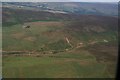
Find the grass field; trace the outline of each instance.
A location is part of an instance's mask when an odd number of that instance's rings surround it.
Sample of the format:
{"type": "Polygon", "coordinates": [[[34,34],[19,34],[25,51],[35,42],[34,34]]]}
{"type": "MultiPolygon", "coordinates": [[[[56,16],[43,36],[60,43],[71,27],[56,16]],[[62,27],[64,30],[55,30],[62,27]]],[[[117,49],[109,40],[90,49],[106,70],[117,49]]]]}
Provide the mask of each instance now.
{"type": "MultiPolygon", "coordinates": [[[[32,27],[28,29],[23,29],[22,26],[24,25],[18,24],[13,26],[9,26],[3,27],[3,43],[2,48],[3,46],[3,51],[7,51],[9,54],[9,51],[27,51],[31,52],[33,51],[35,52],[31,54],[37,56],[19,56],[11,55],[3,56],[3,77],[6,78],[93,78],[91,77],[98,78],[114,78],[115,76],[115,70],[116,60],[114,59],[109,61],[108,57],[112,58],[111,57],[111,54],[106,55],[99,53],[101,51],[95,51],[98,54],[91,54],[94,52],[94,49],[97,49],[97,46],[92,48],[93,51],[83,48],[80,47],[80,43],[82,43],[82,46],[89,47],[88,44],[90,37],[87,36],[90,36],[85,34],[79,33],[73,33],[75,32],[68,33],[64,31],[66,24],[63,23],[65,22],[59,21],[40,21],[36,22],[29,22],[24,24],[29,25],[32,27]],[[101,62],[98,61],[99,56],[99,54],[101,58],[104,58],[104,56],[109,56],[106,58],[106,63],[105,61],[101,59],[101,62]],[[49,51],[54,50],[56,54],[50,54],[46,52],[44,55],[45,50],[46,51],[51,52],[49,51]],[[110,69],[113,71],[109,71],[108,69],[110,65],[115,69],[110,69]],[[66,38],[69,39],[69,42],[66,41],[66,38]],[[39,56],[36,55],[39,54],[39,56]]],[[[103,45],[105,42],[102,40],[107,39],[108,41],[112,40],[116,40],[116,38],[115,34],[109,33],[111,34],[107,33],[104,35],[106,36],[101,36],[105,34],[91,36],[91,40],[95,39],[98,43],[100,42],[104,42],[103,45]]],[[[113,51],[112,55],[115,53],[115,55],[117,55],[117,53],[113,51]]],[[[111,50],[116,50],[116,48],[111,48],[111,50]]],[[[100,48],[104,50],[107,48],[105,47],[104,48],[100,48]]],[[[109,54],[109,50],[107,50],[106,53],[108,52],[109,54]]],[[[114,56],[112,57],[116,58],[116,56],[114,56]]]]}
{"type": "Polygon", "coordinates": [[[51,38],[48,36],[47,35],[47,31],[48,33],[53,31],[59,29],[61,23],[62,26],[62,23],[60,22],[35,22],[33,23],[26,23],[27,25],[31,25],[31,28],[29,29],[23,29],[22,26],[24,25],[18,25],[12,26],[8,28],[9,27],[3,27],[3,51],[4,49],[9,50],[25,50],[23,49],[30,50],[37,50],[41,48],[41,45],[42,47],[45,43],[46,44],[51,41],[53,42],[56,40],[60,40],[59,39],[60,36],[57,36],[55,35],[56,39],[53,41],[54,38],[53,39],[52,36],[55,37],[54,36],[54,34],[50,36],[52,37],[51,38]],[[46,36],[44,35],[45,33],[46,35],[46,36]],[[12,48],[11,46],[12,44],[12,48]]]}
{"type": "Polygon", "coordinates": [[[67,53],[52,55],[39,57],[27,56],[28,57],[22,56],[8,56],[3,58],[3,77],[7,78],[12,77],[21,78],[19,77],[26,78],[88,78],[93,77],[97,78],[110,77],[114,77],[110,75],[109,74],[106,69],[106,65],[104,64],[98,63],[93,55],[89,54],[88,52],[82,51],[80,52],[82,53],[74,53],[65,54],[67,53]]]}
{"type": "MultiPolygon", "coordinates": [[[[112,61],[102,62],[98,62],[95,56],[88,51],[83,49],[75,49],[68,52],[63,52],[55,54],[42,54],[38,56],[16,56],[12,55],[7,56],[3,56],[3,77],[6,78],[41,78],[114,78],[115,76],[115,66],[116,61],[110,62],[112,61]],[[112,73],[112,74],[109,72],[110,70],[112,73]],[[111,68],[109,71],[108,68],[111,68]],[[109,65],[112,64],[111,66],[109,65]]],[[[101,56],[100,56],[101,58],[103,57],[101,56]]],[[[109,56],[108,54],[107,56],[109,56]]],[[[103,56],[104,58],[104,55],[103,56]]]]}
{"type": "Polygon", "coordinates": [[[115,78],[118,53],[118,25],[117,8],[117,4],[110,4],[86,3],[49,3],[8,3],[4,2],[2,8],[2,27],[0,27],[2,31],[2,35],[0,35],[2,40],[1,47],[0,45],[0,50],[2,50],[2,73],[3,78],[60,78],[109,78],[115,78]],[[30,26],[30,28],[25,28],[25,26],[30,26]],[[101,7],[97,5],[102,5],[101,7]]]}

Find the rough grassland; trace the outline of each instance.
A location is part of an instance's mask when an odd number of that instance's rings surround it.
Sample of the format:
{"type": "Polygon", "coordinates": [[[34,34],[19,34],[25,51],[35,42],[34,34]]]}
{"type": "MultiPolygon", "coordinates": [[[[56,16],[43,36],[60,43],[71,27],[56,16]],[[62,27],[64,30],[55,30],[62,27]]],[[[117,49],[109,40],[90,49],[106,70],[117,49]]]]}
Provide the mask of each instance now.
{"type": "MultiPolygon", "coordinates": [[[[105,58],[106,59],[106,63],[97,61],[98,57],[99,54],[90,54],[96,51],[93,50],[96,49],[97,49],[97,45],[96,47],[91,47],[89,51],[89,49],[81,48],[80,41],[82,42],[81,39],[74,38],[76,37],[72,35],[69,35],[74,33],[68,33],[64,32],[65,25],[63,22],[57,21],[50,21],[46,22],[42,21],[43,22],[34,22],[26,23],[26,25],[30,25],[32,27],[28,29],[23,29],[22,26],[24,25],[17,25],[5,27],[3,27],[3,46],[2,44],[3,51],[27,51],[32,52],[30,51],[35,51],[34,55],[39,54],[39,56],[16,56],[12,55],[7,56],[3,56],[3,77],[6,78],[54,78],[92,78],[90,77],[97,78],[106,78],[110,77],[114,78],[115,76],[114,77],[115,73],[111,74],[110,71],[108,73],[108,68],[109,66],[107,62],[109,59],[105,58]],[[68,49],[72,47],[66,42],[65,37],[67,37],[72,45],[73,48],[72,49],[68,49]],[[49,51],[52,50],[56,50],[56,52],[55,54],[51,53],[43,53],[46,51],[50,52],[49,51]],[[69,50],[63,51],[61,50],[65,50],[66,48],[69,50]],[[77,47],[75,46],[78,45],[77,47]]],[[[84,41],[87,40],[88,37],[87,36],[83,37],[82,35],[82,37],[84,41]]],[[[109,62],[110,66],[113,62],[114,64],[116,62],[112,60],[109,62]]],[[[84,42],[82,43],[83,45],[81,46],[88,46],[84,42]]],[[[101,54],[101,58],[105,56],[104,54],[101,54]]],[[[81,35],[77,34],[73,34],[77,36],[77,37],[81,35]]],[[[98,53],[100,49],[98,48],[98,50],[96,52],[98,53]]],[[[108,51],[107,49],[106,53],[109,54],[108,51]]],[[[111,54],[106,56],[110,56],[111,58],[111,54]]],[[[115,68],[114,66],[111,67],[115,68]]],[[[103,39],[104,38],[100,39],[103,40],[103,39]]],[[[103,49],[104,50],[106,47],[103,49]]],[[[112,56],[115,57],[117,56],[112,56]]]]}
{"type": "Polygon", "coordinates": [[[15,57],[17,56],[5,57],[3,59],[3,77],[10,78],[8,77],[12,77],[21,78],[19,77],[26,78],[36,78],[34,77],[43,78],[51,78],[49,77],[56,78],[76,78],[99,77],[109,77],[108,73],[105,71],[106,67],[104,64],[101,64],[95,61],[94,57],[89,58],[91,57],[89,56],[85,56],[81,58],[78,58],[82,55],[77,55],[77,56],[73,54],[68,56],[67,56],[63,54],[62,57],[50,57],[46,56],[42,57],[15,57]]]}

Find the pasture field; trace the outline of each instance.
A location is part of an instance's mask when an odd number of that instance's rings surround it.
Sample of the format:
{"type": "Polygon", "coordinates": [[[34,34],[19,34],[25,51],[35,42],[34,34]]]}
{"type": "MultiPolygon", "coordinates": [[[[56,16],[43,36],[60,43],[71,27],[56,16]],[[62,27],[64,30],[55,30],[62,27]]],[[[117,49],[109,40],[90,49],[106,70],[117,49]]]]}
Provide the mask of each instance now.
{"type": "MultiPolygon", "coordinates": [[[[22,26],[24,25],[15,25],[8,28],[9,27],[3,27],[3,51],[4,49],[9,50],[25,50],[23,49],[30,50],[37,50],[41,48],[43,46],[45,45],[43,44],[47,44],[49,42],[50,44],[52,40],[53,43],[55,40],[59,40],[59,37],[61,36],[55,36],[60,34],[54,34],[49,36],[51,37],[47,36],[50,32],[57,30],[58,29],[59,29],[61,23],[62,26],[62,23],[60,22],[35,22],[33,23],[26,23],[26,24],[31,26],[31,28],[29,29],[23,29],[22,26]],[[54,37],[56,37],[54,41],[53,40],[54,37]],[[12,48],[11,46],[12,44],[12,48]]],[[[62,30],[62,27],[61,28],[62,30]]]]}
{"type": "Polygon", "coordinates": [[[1,31],[2,31],[2,35],[0,34],[2,42],[0,42],[1,46],[0,47],[0,51],[2,51],[2,74],[3,78],[60,78],[115,78],[118,53],[118,12],[117,7],[118,7],[116,3],[106,4],[108,3],[86,3],[82,2],[78,3],[70,2],[66,3],[55,3],[57,2],[51,3],[44,2],[39,3],[25,2],[27,3],[21,2],[2,2],[2,27],[0,27],[1,31]]]}
{"type": "Polygon", "coordinates": [[[107,68],[105,64],[99,63],[96,61],[95,57],[87,52],[82,51],[80,51],[85,53],[79,53],[81,54],[76,53],[76,54],[71,53],[67,54],[60,54],[45,56],[45,55],[41,57],[27,56],[8,56],[3,58],[3,77],[6,78],[11,78],[9,77],[17,78],[21,78],[19,77],[26,78],[90,78],[94,77],[96,78],[114,77],[107,72],[106,68],[107,68]]]}
{"type": "MultiPolygon", "coordinates": [[[[105,48],[99,47],[101,48],[97,50],[97,46],[100,44],[107,44],[111,45],[111,43],[116,43],[116,35],[113,33],[105,33],[105,35],[101,34],[91,36],[91,38],[92,42],[87,40],[90,39],[87,34],[79,33],[75,33],[75,31],[69,32],[66,31],[66,26],[65,22],[61,21],[39,21],[37,22],[28,22],[24,24],[26,25],[30,25],[30,28],[25,28],[21,27],[24,25],[18,24],[16,25],[3,27],[3,46],[2,44],[3,51],[4,51],[8,52],[3,54],[3,77],[6,78],[94,78],[114,78],[115,76],[116,58],[117,52],[115,52],[117,48],[113,48],[113,46],[111,49],[113,53],[109,55],[109,50],[105,51],[106,50],[106,46],[102,46],[105,48]],[[16,51],[21,51],[25,52],[27,51],[28,52],[24,54],[30,54],[28,55],[20,54],[19,56],[14,54],[18,52],[16,51]],[[11,51],[15,51],[13,55],[10,55],[9,55],[11,51]],[[96,42],[100,43],[95,47],[91,45],[96,45],[96,42]],[[104,42],[104,39],[109,41],[108,43],[104,42]],[[101,49],[105,50],[102,52],[98,51],[101,49]],[[103,52],[108,54],[105,54],[107,55],[101,54],[103,52]],[[107,58],[109,57],[113,59],[112,60],[107,58]],[[99,54],[101,58],[99,60],[99,54]],[[93,53],[96,52],[96,54],[93,53]]],[[[110,47],[108,46],[107,46],[108,49],[110,47]]]]}
{"type": "MultiPolygon", "coordinates": [[[[3,43],[2,48],[3,46],[3,51],[14,51],[12,50],[21,51],[29,50],[31,51],[36,50],[40,51],[42,47],[45,51],[48,50],[54,50],[56,47],[56,50],[63,50],[67,48],[71,48],[70,43],[73,47],[80,45],[78,44],[81,43],[84,45],[88,45],[94,43],[104,42],[104,40],[108,41],[106,42],[117,41],[117,33],[112,31],[105,32],[101,33],[89,33],[77,31],[73,29],[72,31],[68,29],[70,28],[65,26],[69,26],[69,22],[67,21],[39,21],[37,22],[29,22],[24,24],[32,26],[28,29],[24,29],[23,26],[24,25],[18,24],[16,25],[3,27],[2,30],[3,38],[2,36],[3,43]],[[69,44],[67,43],[66,38],[69,40],[70,44],[69,44]],[[60,47],[61,45],[61,49],[60,47]]],[[[70,23],[72,23],[71,20],[70,23]]],[[[74,24],[73,27],[75,26],[74,24]]]]}

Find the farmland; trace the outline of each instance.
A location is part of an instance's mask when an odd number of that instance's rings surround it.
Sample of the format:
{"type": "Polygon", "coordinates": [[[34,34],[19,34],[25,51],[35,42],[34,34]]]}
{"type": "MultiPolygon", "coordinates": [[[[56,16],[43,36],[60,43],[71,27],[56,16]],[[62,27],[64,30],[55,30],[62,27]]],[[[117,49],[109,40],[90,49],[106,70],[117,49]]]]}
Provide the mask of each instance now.
{"type": "MultiPolygon", "coordinates": [[[[85,78],[94,77],[113,77],[115,73],[114,74],[115,70],[114,71],[115,66],[111,65],[113,66],[113,72],[111,73],[109,73],[107,69],[108,67],[107,62],[111,63],[108,65],[112,64],[116,65],[116,63],[113,63],[117,60],[115,59],[114,59],[111,61],[107,60],[106,63],[102,62],[98,62],[97,59],[98,57],[95,56],[89,52],[89,50],[81,48],[75,48],[78,45],[75,45],[74,41],[75,39],[74,38],[72,39],[74,44],[73,45],[74,47],[72,50],[71,47],[66,41],[65,38],[66,37],[69,35],[59,30],[63,30],[64,29],[63,25],[64,26],[63,22],[56,22],[50,21],[52,22],[35,22],[25,23],[31,25],[31,28],[29,29],[24,29],[23,30],[22,25],[15,25],[9,28],[7,31],[8,27],[4,27],[3,30],[3,50],[8,52],[13,51],[29,51],[28,54],[30,53],[31,54],[26,56],[24,55],[16,56],[18,55],[9,56],[11,55],[3,57],[3,76],[6,77],[42,77],[40,78],[47,77],[52,77],[57,78],[61,77],[66,78],[64,77],[73,78],[77,78],[81,77],[85,78]],[[64,50],[68,48],[68,51],[64,50]],[[13,73],[11,75],[11,69],[13,73]],[[29,52],[34,52],[32,53],[29,52]]],[[[117,53],[114,50],[113,52],[112,54],[117,53]]],[[[89,45],[86,42],[85,46],[89,45]]],[[[102,57],[105,57],[105,55],[102,55],[102,57]]],[[[3,55],[8,54],[10,53],[6,53],[3,55]]],[[[116,56],[118,54],[115,54],[115,55],[116,56]]],[[[116,46],[115,49],[113,49],[116,50],[116,46]]],[[[104,60],[99,60],[102,61],[104,60]]]]}
{"type": "Polygon", "coordinates": [[[3,19],[2,36],[3,44],[2,42],[3,60],[3,77],[6,78],[114,78],[116,73],[117,55],[118,45],[117,47],[118,41],[117,22],[117,18],[115,17],[106,16],[90,15],[85,15],[57,13],[53,13],[42,11],[35,11],[20,9],[15,9],[3,8],[3,19]],[[30,28],[23,28],[24,24],[30,26],[30,28]]]}

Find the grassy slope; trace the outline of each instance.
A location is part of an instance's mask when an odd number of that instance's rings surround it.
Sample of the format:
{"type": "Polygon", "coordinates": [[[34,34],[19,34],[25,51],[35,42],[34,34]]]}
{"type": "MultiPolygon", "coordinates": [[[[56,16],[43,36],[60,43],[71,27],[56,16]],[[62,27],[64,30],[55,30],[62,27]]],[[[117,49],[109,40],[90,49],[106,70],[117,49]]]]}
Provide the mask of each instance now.
{"type": "MultiPolygon", "coordinates": [[[[45,24],[49,24],[47,25],[43,25],[46,23],[44,22],[40,22],[39,24],[33,23],[33,26],[31,22],[30,26],[31,24],[31,28],[29,29],[23,29],[22,26],[24,25],[16,25],[12,27],[8,28],[9,27],[3,27],[3,42],[4,40],[3,45],[3,51],[4,49],[11,50],[25,50],[23,49],[28,50],[33,50],[31,49],[35,50],[34,49],[36,50],[40,48],[40,46],[41,46],[46,43],[49,42],[49,37],[43,36],[43,32],[51,31],[51,29],[55,29],[54,27],[60,24],[59,22],[55,24],[53,23],[55,22],[53,22],[49,23],[49,22],[45,24]],[[49,27],[53,27],[54,28],[49,28],[49,27]],[[9,46],[13,45],[12,46],[12,47],[9,46]],[[40,25],[42,26],[39,26],[40,25]]],[[[26,23],[28,24],[30,23],[26,23]]],[[[58,27],[59,29],[59,26],[58,27]]]]}
{"type": "Polygon", "coordinates": [[[69,30],[69,28],[65,29],[66,28],[63,22],[59,21],[53,21],[49,22],[36,22],[26,23],[26,24],[31,26],[31,28],[27,29],[23,29],[22,26],[24,25],[15,25],[11,27],[3,27],[3,50],[35,50],[40,50],[40,48],[44,48],[45,50],[62,50],[68,48],[70,48],[70,45],[66,42],[65,37],[67,37],[70,41],[70,42],[74,47],[77,46],[78,43],[82,42],[86,45],[95,41],[98,42],[104,42],[104,40],[111,41],[116,41],[117,39],[117,33],[113,31],[109,31],[97,33],[91,32],[92,33],[87,32],[77,31],[73,29],[74,30],[69,30]],[[11,46],[12,44],[12,48],[11,46]],[[61,49],[60,48],[61,46],[61,49]]]}
{"type": "MultiPolygon", "coordinates": [[[[9,56],[3,58],[3,76],[6,77],[115,77],[115,71],[110,68],[111,67],[115,69],[115,66],[113,66],[112,65],[116,63],[116,60],[110,60],[106,58],[106,62],[104,64],[104,60],[100,59],[100,63],[98,60],[99,58],[98,56],[104,57],[103,58],[107,56],[111,58],[116,58],[116,56],[111,56],[111,54],[109,54],[109,50],[107,50],[105,54],[105,52],[100,52],[101,49],[104,50],[109,47],[98,49],[99,45],[98,45],[94,47],[88,45],[88,43],[92,43],[92,42],[96,41],[101,44],[104,45],[103,40],[108,40],[108,43],[114,43],[111,41],[117,41],[116,29],[117,19],[116,18],[101,16],[87,16],[56,14],[41,12],[41,14],[39,14],[40,12],[29,11],[21,10],[17,10],[19,11],[14,10],[9,13],[9,9],[7,9],[4,14],[3,17],[4,24],[6,24],[3,28],[3,44],[2,46],[4,51],[17,51],[21,50],[36,51],[43,57],[37,57],[23,56],[25,57],[19,56],[20,57],[12,56],[7,57],[9,56]],[[63,50],[67,48],[70,48],[69,44],[66,42],[65,37],[67,37],[68,38],[75,49],[65,52],[59,52],[59,50],[63,50]],[[76,46],[81,42],[86,46],[90,47],[90,51],[89,49],[78,48],[76,51],[76,46]],[[45,51],[49,51],[50,50],[57,50],[59,54],[40,54],[45,51]],[[27,29],[23,29],[21,24],[17,24],[21,22],[21,21],[26,22],[26,24],[31,26],[31,28],[27,29]],[[98,52],[94,51],[95,50],[91,51],[91,47],[93,49],[97,49],[98,52]],[[86,27],[88,31],[84,30],[84,26],[86,27]],[[106,32],[101,32],[102,28],[106,32]],[[68,21],[69,22],[63,20],[70,20],[70,22],[68,21]],[[17,25],[13,25],[14,22],[17,25]],[[96,31],[100,31],[100,32],[96,33],[96,31]],[[29,21],[34,21],[33,22],[29,22],[27,21],[29,21]],[[97,54],[99,53],[99,51],[101,55],[97,54]],[[64,24],[63,22],[67,22],[64,24]],[[46,17],[44,16],[49,15],[46,17]],[[61,22],[60,20],[64,21],[61,22]],[[34,22],[35,21],[37,21],[39,22],[34,22]],[[93,53],[96,52],[96,54],[93,53]],[[93,26],[92,30],[91,29],[93,26]]],[[[116,50],[116,46],[115,49],[113,48],[110,50],[116,50]]],[[[112,52],[116,54],[117,56],[117,52],[112,52]]]]}
{"type": "Polygon", "coordinates": [[[25,77],[30,78],[28,77],[36,78],[34,77],[42,78],[46,77],[51,78],[49,77],[56,78],[60,78],[58,77],[65,78],[79,78],[96,77],[109,77],[109,74],[105,71],[106,67],[104,64],[99,64],[101,63],[96,62],[95,57],[88,53],[83,51],[85,53],[78,53],[80,54],[74,53],[76,54],[70,53],[69,55],[64,53],[61,55],[62,54],[53,55],[54,57],[47,56],[41,57],[13,57],[15,56],[9,57],[4,57],[3,60],[3,77],[25,77]],[[12,75],[11,73],[12,70],[12,75]]]}
{"type": "MultiPolygon", "coordinates": [[[[48,56],[44,56],[41,54],[43,57],[25,57],[20,56],[18,57],[14,56],[4,57],[3,60],[3,76],[6,77],[71,77],[114,77],[114,75],[115,73],[108,72],[108,66],[115,63],[117,61],[109,62],[110,63],[109,65],[106,63],[101,63],[97,61],[98,58],[93,54],[91,54],[92,52],[86,49],[87,50],[81,49],[73,49],[73,50],[66,52],[61,52],[57,54],[45,54],[48,56]],[[13,72],[11,75],[11,71],[13,72]]],[[[25,23],[32,26],[31,27],[30,29],[24,29],[23,30],[22,25],[16,25],[9,27],[3,27],[3,50],[7,51],[22,50],[27,50],[31,51],[36,50],[40,51],[42,47],[43,49],[44,47],[44,51],[53,49],[56,50],[61,50],[66,49],[66,48],[68,45],[64,37],[66,36],[71,39],[70,40],[75,47],[78,41],[79,42],[86,42],[88,37],[84,35],[81,34],[81,36],[83,40],[79,39],[78,40],[79,36],[76,36],[78,37],[72,35],[72,31],[71,33],[64,32],[65,24],[64,26],[63,22],[53,21],[49,22],[45,22],[41,21],[43,22],[39,22],[25,23]],[[64,47],[59,48],[59,46],[63,46],[66,45],[65,49],[64,47]],[[59,45],[56,44],[60,43],[59,44],[59,45]]],[[[100,40],[99,38],[101,35],[98,37],[94,35],[93,37],[99,40],[100,40]]],[[[107,37],[111,39],[109,40],[112,40],[112,38],[110,34],[107,37]]],[[[104,38],[100,38],[103,40],[104,39],[108,39],[105,37],[107,36],[101,36],[104,38]]],[[[112,67],[115,69],[115,66],[112,67]]],[[[114,70],[111,72],[115,72],[114,70]]],[[[115,34],[112,35],[115,36],[115,34]]]]}

